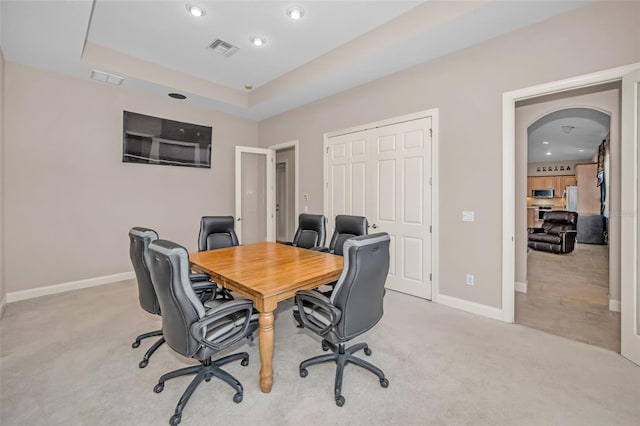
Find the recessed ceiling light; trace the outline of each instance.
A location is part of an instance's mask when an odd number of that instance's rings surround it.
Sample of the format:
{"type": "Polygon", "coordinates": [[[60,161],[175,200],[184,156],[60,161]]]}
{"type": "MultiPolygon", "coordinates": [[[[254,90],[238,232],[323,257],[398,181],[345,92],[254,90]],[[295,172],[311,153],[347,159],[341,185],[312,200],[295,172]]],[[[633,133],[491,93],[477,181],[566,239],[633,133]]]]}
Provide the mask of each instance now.
{"type": "Polygon", "coordinates": [[[255,36],[250,38],[250,42],[255,46],[262,46],[266,44],[267,42],[267,40],[265,38],[257,36],[255,36]]]}
{"type": "Polygon", "coordinates": [[[577,151],[581,152],[584,152],[584,149],[580,149],[577,151]]]}
{"type": "Polygon", "coordinates": [[[542,144],[548,145],[550,143],[547,141],[543,141],[542,144]]]}
{"type": "Polygon", "coordinates": [[[551,152],[547,152],[546,155],[549,156],[552,154],[551,152]]]}
{"type": "Polygon", "coordinates": [[[168,96],[173,98],[176,99],[182,100],[186,99],[186,96],[182,94],[178,93],[169,93],[168,96]]]}
{"type": "Polygon", "coordinates": [[[252,90],[253,88],[252,84],[245,84],[245,86],[244,86],[246,90],[252,90]]]}
{"type": "Polygon", "coordinates": [[[204,16],[207,12],[202,8],[198,6],[190,4],[186,4],[186,8],[189,13],[194,16],[199,17],[204,16]]]}
{"type": "Polygon", "coordinates": [[[302,18],[304,15],[304,10],[302,7],[298,6],[290,6],[286,11],[287,16],[294,20],[298,20],[302,18]]]}

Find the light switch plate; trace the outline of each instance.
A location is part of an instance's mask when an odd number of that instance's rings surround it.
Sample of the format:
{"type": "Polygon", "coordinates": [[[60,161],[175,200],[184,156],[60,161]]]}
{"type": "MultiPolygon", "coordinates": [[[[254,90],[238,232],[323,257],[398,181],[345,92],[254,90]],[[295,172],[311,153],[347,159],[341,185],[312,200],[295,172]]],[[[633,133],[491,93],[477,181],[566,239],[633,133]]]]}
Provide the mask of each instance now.
{"type": "Polygon", "coordinates": [[[463,222],[474,222],[474,211],[463,211],[462,214],[462,218],[463,222]]]}

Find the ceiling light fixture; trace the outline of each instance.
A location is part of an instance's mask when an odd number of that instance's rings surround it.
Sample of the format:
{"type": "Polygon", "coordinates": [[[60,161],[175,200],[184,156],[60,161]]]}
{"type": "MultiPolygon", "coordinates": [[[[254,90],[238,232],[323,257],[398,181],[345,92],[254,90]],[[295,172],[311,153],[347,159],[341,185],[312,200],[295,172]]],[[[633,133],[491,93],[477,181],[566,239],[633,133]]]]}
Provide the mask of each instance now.
{"type": "Polygon", "coordinates": [[[546,152],[546,155],[549,156],[553,153],[550,152],[546,152]]]}
{"type": "Polygon", "coordinates": [[[567,134],[571,133],[572,130],[576,128],[574,127],[576,126],[564,125],[560,127],[565,134],[567,134]]]}
{"type": "Polygon", "coordinates": [[[547,141],[543,141],[542,144],[548,145],[550,143],[547,141]]]}
{"type": "Polygon", "coordinates": [[[188,12],[192,15],[196,17],[200,17],[205,15],[206,11],[202,8],[198,6],[190,4],[186,4],[186,8],[188,12]]]}
{"type": "Polygon", "coordinates": [[[584,149],[580,149],[577,151],[581,152],[584,152],[584,149]]]}
{"type": "Polygon", "coordinates": [[[245,86],[244,86],[246,90],[252,90],[253,88],[252,84],[245,84],[245,86]]]}
{"type": "Polygon", "coordinates": [[[290,6],[286,11],[287,16],[294,20],[298,20],[302,18],[304,15],[304,10],[302,7],[298,6],[290,6]]]}
{"type": "Polygon", "coordinates": [[[250,42],[255,46],[262,46],[266,44],[267,42],[266,38],[255,36],[250,38],[250,42]]]}

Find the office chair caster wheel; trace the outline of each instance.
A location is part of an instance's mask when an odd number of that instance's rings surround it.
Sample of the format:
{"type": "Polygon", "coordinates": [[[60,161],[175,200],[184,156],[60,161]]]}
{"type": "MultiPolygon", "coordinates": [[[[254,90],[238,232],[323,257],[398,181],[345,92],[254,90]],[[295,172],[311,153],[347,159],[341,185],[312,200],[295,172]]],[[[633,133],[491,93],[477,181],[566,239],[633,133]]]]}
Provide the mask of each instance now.
{"type": "Polygon", "coordinates": [[[301,378],[303,378],[307,377],[308,373],[309,372],[305,369],[300,369],[299,372],[301,378]]]}
{"type": "Polygon", "coordinates": [[[140,341],[134,341],[131,346],[133,348],[138,348],[140,345],[140,341]]]}
{"type": "Polygon", "coordinates": [[[381,387],[386,388],[389,386],[389,382],[388,379],[384,378],[382,379],[380,379],[380,383],[381,387]]]}
{"type": "Polygon", "coordinates": [[[344,406],[345,402],[345,398],[341,395],[340,395],[336,397],[335,400],[337,406],[340,407],[344,406]]]}
{"type": "Polygon", "coordinates": [[[139,368],[145,368],[148,364],[148,360],[142,360],[139,364],[139,368]]]}
{"type": "Polygon", "coordinates": [[[371,349],[367,347],[365,348],[364,349],[364,353],[366,356],[370,356],[372,353],[371,349]]]}
{"type": "Polygon", "coordinates": [[[154,386],[153,391],[156,393],[161,393],[163,391],[164,387],[164,383],[158,383],[158,384],[154,386]]]}
{"type": "Polygon", "coordinates": [[[233,401],[237,404],[239,404],[243,399],[243,395],[240,393],[236,393],[233,398],[233,401]]]}
{"type": "Polygon", "coordinates": [[[329,350],[329,347],[327,343],[323,341],[322,344],[322,350],[326,352],[327,351],[329,350]]]}
{"type": "Polygon", "coordinates": [[[178,425],[181,421],[181,415],[173,415],[170,420],[169,424],[172,426],[174,426],[178,425]]]}
{"type": "Polygon", "coordinates": [[[249,358],[244,358],[246,359],[242,359],[241,363],[242,364],[240,365],[245,367],[249,365],[249,358]]]}

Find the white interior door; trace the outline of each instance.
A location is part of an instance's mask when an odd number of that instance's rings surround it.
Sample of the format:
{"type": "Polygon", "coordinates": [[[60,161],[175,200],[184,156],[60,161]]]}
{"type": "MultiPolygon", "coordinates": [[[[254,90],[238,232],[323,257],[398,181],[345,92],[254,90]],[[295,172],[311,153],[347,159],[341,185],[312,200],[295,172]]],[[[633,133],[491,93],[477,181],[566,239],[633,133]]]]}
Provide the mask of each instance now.
{"type": "Polygon", "coordinates": [[[390,234],[390,269],[386,287],[427,299],[432,299],[431,271],[432,267],[431,211],[432,207],[431,177],[432,117],[426,117],[377,126],[333,136],[327,138],[326,153],[325,214],[329,220],[327,236],[332,235],[336,214],[358,215],[367,217],[370,226],[369,233],[386,232],[390,234]]]}
{"type": "Polygon", "coordinates": [[[235,171],[235,209],[236,225],[235,229],[241,244],[249,244],[258,242],[275,240],[274,221],[275,210],[274,189],[275,172],[274,151],[270,149],[236,146],[235,171]]]}
{"type": "Polygon", "coordinates": [[[622,82],[622,157],[622,194],[634,194],[630,197],[622,197],[621,204],[621,317],[621,354],[640,366],[640,287],[638,278],[640,274],[638,258],[640,251],[638,232],[640,228],[639,202],[638,191],[640,187],[638,168],[640,161],[640,131],[639,127],[640,119],[639,99],[640,95],[640,68],[624,76],[622,82]]]}
{"type": "Polygon", "coordinates": [[[390,236],[390,268],[386,286],[391,289],[414,295],[422,298],[431,299],[431,236],[430,232],[431,216],[431,117],[380,127],[372,130],[372,190],[370,199],[371,205],[367,210],[372,232],[387,232],[390,236]]]}
{"type": "Polygon", "coordinates": [[[369,178],[370,158],[371,135],[369,131],[362,131],[337,136],[329,138],[329,143],[327,147],[328,163],[328,180],[325,188],[328,192],[328,211],[324,214],[328,217],[327,232],[327,241],[332,237],[334,226],[335,216],[342,214],[361,216],[366,216],[367,197],[370,192],[369,178]]]}
{"type": "Polygon", "coordinates": [[[287,162],[276,163],[276,189],[275,193],[276,199],[276,204],[275,208],[276,212],[276,238],[281,241],[290,240],[288,237],[288,202],[287,197],[288,193],[287,182],[287,162]]]}

